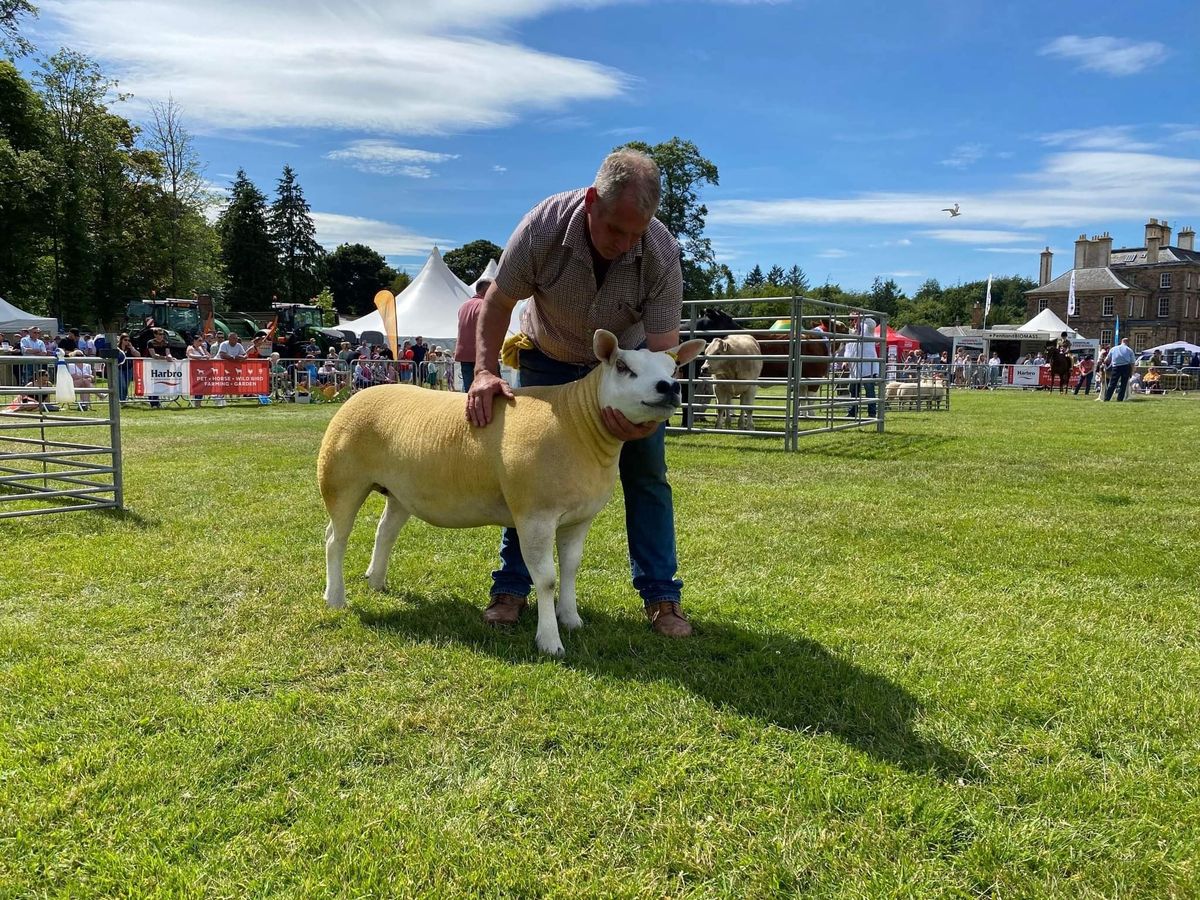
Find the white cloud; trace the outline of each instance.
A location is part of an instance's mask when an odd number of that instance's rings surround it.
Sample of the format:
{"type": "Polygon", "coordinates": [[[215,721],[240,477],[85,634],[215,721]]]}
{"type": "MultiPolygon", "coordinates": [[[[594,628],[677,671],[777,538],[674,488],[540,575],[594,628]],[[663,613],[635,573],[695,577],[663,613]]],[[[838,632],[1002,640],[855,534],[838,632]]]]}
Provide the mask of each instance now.
{"type": "Polygon", "coordinates": [[[418,178],[429,178],[432,174],[429,164],[438,164],[458,158],[457,154],[440,153],[404,147],[386,140],[371,139],[355,141],[346,147],[324,154],[327,159],[349,162],[354,168],[365,173],[391,176],[400,175],[418,178]]]}
{"type": "Polygon", "coordinates": [[[1103,126],[1091,129],[1069,129],[1041,135],[1038,140],[1049,146],[1064,146],[1072,150],[1111,150],[1129,152],[1149,151],[1154,149],[1159,145],[1137,140],[1133,135],[1134,126],[1103,126]]]}
{"type": "Polygon", "coordinates": [[[328,250],[344,243],[363,243],[385,256],[425,258],[435,244],[444,249],[454,246],[455,242],[417,234],[401,226],[374,219],[323,212],[312,212],[318,242],[328,250]]]}
{"type": "Polygon", "coordinates": [[[977,143],[965,143],[958,146],[953,150],[950,157],[939,162],[943,165],[956,168],[964,168],[973,164],[985,156],[986,150],[985,145],[977,143]]]}
{"type": "Polygon", "coordinates": [[[1037,236],[1021,232],[996,230],[974,229],[935,229],[922,231],[921,234],[931,237],[937,240],[958,243],[978,244],[985,243],[1004,243],[1037,240],[1037,236]]]}
{"type": "Polygon", "coordinates": [[[904,270],[898,270],[900,271],[885,272],[880,274],[895,278],[914,278],[923,277],[923,273],[918,271],[904,270]]]}
{"type": "Polygon", "coordinates": [[[61,27],[63,43],[100,58],[139,105],[171,95],[187,112],[193,130],[216,129],[235,132],[290,127],[333,128],[380,134],[428,134],[503,126],[530,112],[555,112],[568,102],[611,98],[625,92],[631,80],[617,70],[586,60],[558,56],[495,38],[506,23],[564,8],[602,5],[609,0],[447,0],[399,3],[377,0],[332,5],[324,0],[293,0],[285,13],[271,0],[48,0],[39,6],[61,27]]]}
{"type": "Polygon", "coordinates": [[[1039,55],[1056,57],[1076,62],[1080,69],[1103,72],[1117,77],[1135,74],[1166,59],[1168,52],[1166,46],[1156,41],[1137,42],[1127,39],[1108,36],[1084,37],[1073,35],[1064,35],[1041,47],[1039,55]]]}
{"type": "Polygon", "coordinates": [[[507,167],[500,165],[492,165],[492,171],[496,173],[502,174],[508,171],[507,167]]]}
{"type": "Polygon", "coordinates": [[[821,258],[829,258],[833,259],[846,257],[850,255],[848,251],[838,248],[831,248],[818,253],[817,256],[821,258]]]}
{"type": "MultiPolygon", "coordinates": [[[[1150,214],[1173,218],[1193,214],[1200,205],[1200,159],[1157,154],[1097,151],[1052,154],[1038,171],[1022,175],[985,193],[959,195],[963,218],[960,222],[1011,229],[1039,229],[1141,219],[1150,214]]],[[[709,225],[715,229],[757,227],[779,229],[801,224],[853,223],[857,224],[928,225],[945,219],[946,193],[878,192],[843,198],[808,197],[759,200],[716,200],[709,203],[709,225]]]]}

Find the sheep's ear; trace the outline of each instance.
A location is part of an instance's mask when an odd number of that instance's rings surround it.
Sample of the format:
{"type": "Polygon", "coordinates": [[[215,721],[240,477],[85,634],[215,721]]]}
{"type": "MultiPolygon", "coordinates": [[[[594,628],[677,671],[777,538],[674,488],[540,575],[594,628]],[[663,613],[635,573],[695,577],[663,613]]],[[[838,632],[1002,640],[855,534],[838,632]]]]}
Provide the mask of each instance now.
{"type": "Polygon", "coordinates": [[[688,341],[677,347],[672,353],[676,358],[678,365],[682,366],[687,364],[697,357],[701,353],[705,346],[705,340],[697,338],[688,341]]]}
{"type": "Polygon", "coordinates": [[[614,363],[619,349],[618,338],[612,333],[603,329],[598,329],[595,333],[593,339],[593,350],[596,357],[600,362],[610,365],[614,363]]]}

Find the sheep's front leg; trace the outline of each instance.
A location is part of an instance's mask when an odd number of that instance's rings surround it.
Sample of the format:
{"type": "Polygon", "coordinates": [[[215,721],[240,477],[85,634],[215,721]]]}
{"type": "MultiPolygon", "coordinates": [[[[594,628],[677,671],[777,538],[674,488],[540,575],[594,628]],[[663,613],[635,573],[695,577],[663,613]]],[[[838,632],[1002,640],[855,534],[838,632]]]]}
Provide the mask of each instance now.
{"type": "Polygon", "coordinates": [[[555,577],[553,552],[554,546],[555,530],[553,522],[522,521],[517,523],[522,555],[530,574],[537,596],[538,621],[536,635],[536,643],[541,652],[560,657],[564,652],[555,615],[555,577]]]}
{"type": "Polygon", "coordinates": [[[585,538],[591,524],[590,520],[579,524],[560,527],[557,533],[557,543],[560,580],[557,613],[558,620],[564,628],[571,630],[581,627],[583,623],[577,611],[576,578],[581,561],[585,538]]]}
{"type": "Polygon", "coordinates": [[[386,589],[388,563],[390,554],[400,531],[410,516],[400,506],[399,502],[393,497],[389,495],[387,499],[385,509],[378,526],[371,561],[366,573],[369,585],[373,590],[382,591],[386,589]]]}

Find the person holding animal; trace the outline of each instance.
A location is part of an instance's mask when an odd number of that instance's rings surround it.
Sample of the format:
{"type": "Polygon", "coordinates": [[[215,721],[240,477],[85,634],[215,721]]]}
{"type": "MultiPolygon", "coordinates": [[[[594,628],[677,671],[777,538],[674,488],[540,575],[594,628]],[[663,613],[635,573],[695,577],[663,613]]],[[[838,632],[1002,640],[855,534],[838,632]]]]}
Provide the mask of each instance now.
{"type": "MultiPolygon", "coordinates": [[[[667,351],[678,346],[683,287],[678,243],[656,216],[661,190],[659,169],[650,156],[631,150],[617,150],[604,159],[592,186],[557,194],[541,202],[522,219],[506,245],[496,276],[484,299],[478,326],[475,372],[467,395],[466,414],[472,425],[485,429],[492,420],[494,401],[511,402],[513,390],[500,376],[501,348],[513,308],[521,298],[532,297],[523,315],[518,364],[521,387],[563,384],[583,378],[596,364],[592,333],[603,327],[617,336],[620,347],[667,351]]],[[[683,638],[693,632],[679,605],[683,584],[678,574],[672,493],[666,477],[664,420],[635,424],[615,409],[604,408],[603,427],[623,443],[618,467],[626,505],[626,524],[633,581],[655,632],[683,638]]],[[[532,587],[516,529],[506,528],[501,541],[501,567],[495,571],[485,621],[495,625],[516,623],[532,587]]],[[[635,375],[617,360],[618,373],[625,379],[635,375]]]]}
{"type": "Polygon", "coordinates": [[[491,279],[480,278],[476,286],[475,294],[460,305],[458,313],[457,340],[454,351],[454,361],[459,364],[464,392],[468,390],[474,378],[476,347],[476,333],[479,319],[486,293],[491,284],[491,279]]]}
{"type": "MultiPolygon", "coordinates": [[[[876,393],[875,380],[878,376],[878,343],[874,340],[877,324],[872,317],[862,316],[856,311],[851,313],[850,320],[851,332],[856,338],[846,342],[843,353],[849,362],[849,377],[853,380],[849,387],[851,397],[857,400],[865,386],[865,395],[872,401],[867,404],[868,418],[875,418],[877,409],[875,401],[876,393]]],[[[847,408],[847,417],[857,418],[859,409],[858,403],[856,402],[847,408]]]]}

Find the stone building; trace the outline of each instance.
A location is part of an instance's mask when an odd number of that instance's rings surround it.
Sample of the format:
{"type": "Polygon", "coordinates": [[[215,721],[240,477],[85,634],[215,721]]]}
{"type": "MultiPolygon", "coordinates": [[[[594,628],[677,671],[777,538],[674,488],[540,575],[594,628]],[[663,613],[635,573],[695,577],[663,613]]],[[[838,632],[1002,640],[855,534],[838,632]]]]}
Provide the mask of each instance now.
{"type": "Polygon", "coordinates": [[[1076,313],[1068,319],[1072,328],[1086,336],[1111,345],[1118,316],[1121,337],[1127,337],[1135,351],[1178,340],[1200,343],[1200,252],[1195,251],[1195,233],[1189,226],[1179,231],[1176,244],[1171,243],[1171,227],[1153,217],[1146,223],[1144,246],[1113,249],[1113,238],[1107,233],[1089,238],[1082,234],[1075,243],[1074,268],[1054,278],[1052,274],[1053,255],[1048,247],[1041,255],[1038,287],[1026,292],[1030,317],[1047,308],[1066,321],[1071,271],[1075,273],[1076,313]]]}

